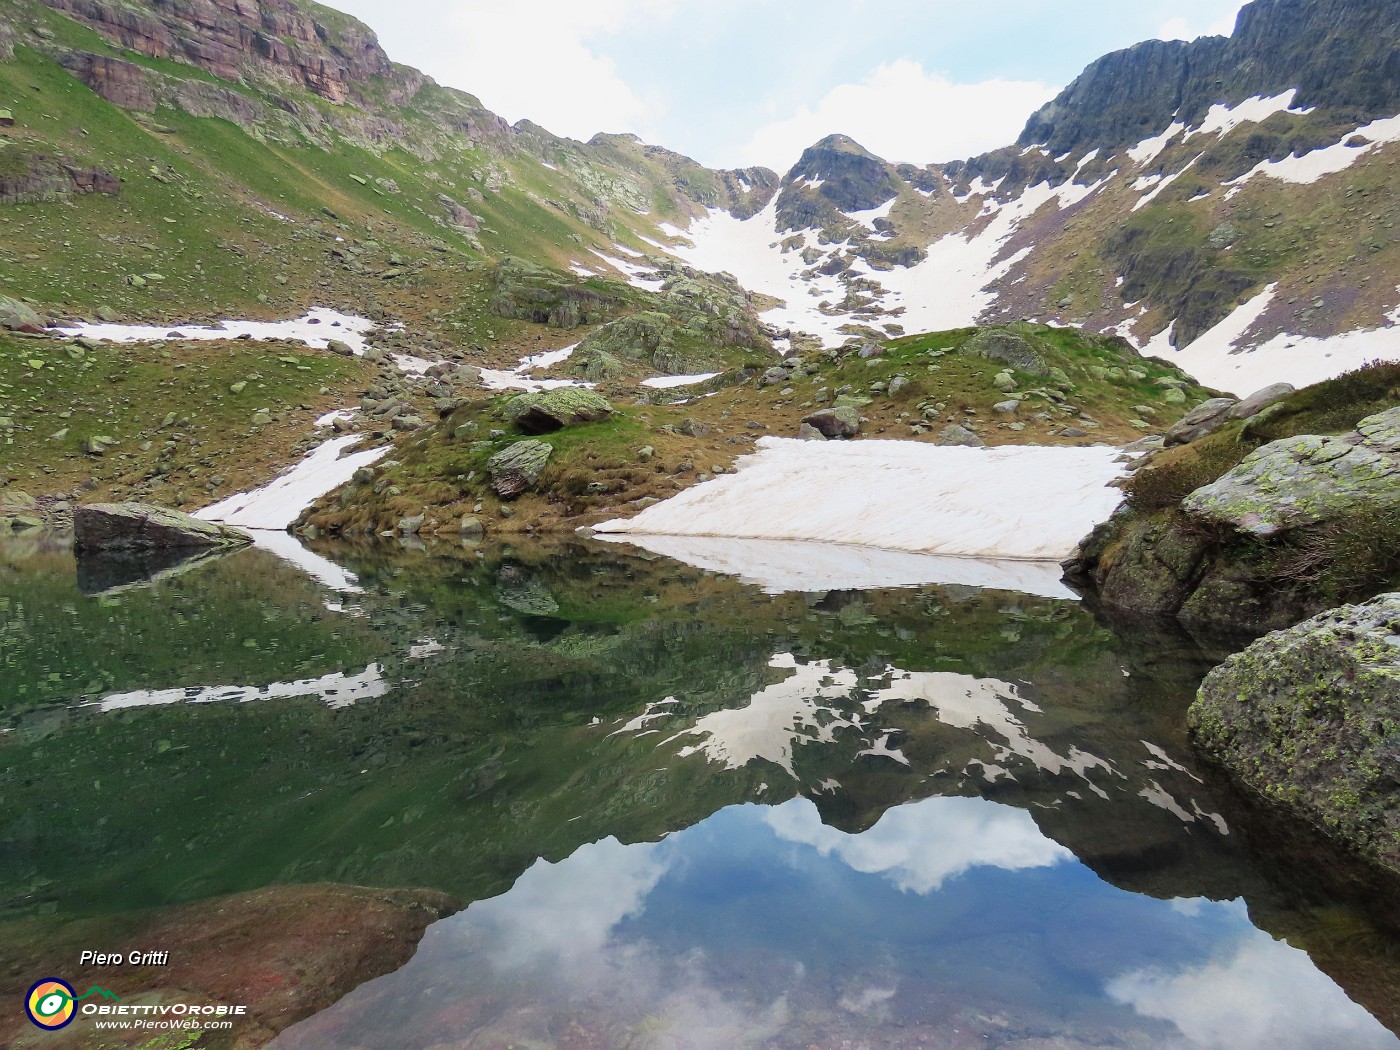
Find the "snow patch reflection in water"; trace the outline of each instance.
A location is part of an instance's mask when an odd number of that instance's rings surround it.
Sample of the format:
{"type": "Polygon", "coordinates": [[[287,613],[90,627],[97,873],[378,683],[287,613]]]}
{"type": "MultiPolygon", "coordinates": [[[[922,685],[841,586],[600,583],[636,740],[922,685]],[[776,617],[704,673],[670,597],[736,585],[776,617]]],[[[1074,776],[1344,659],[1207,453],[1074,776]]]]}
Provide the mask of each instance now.
{"type": "Polygon", "coordinates": [[[1080,598],[1062,582],[1063,570],[1057,562],[1008,559],[991,559],[929,555],[839,543],[698,536],[677,536],[628,533],[624,535],[598,534],[599,541],[629,544],[709,571],[736,576],[770,594],[917,586],[925,584],[957,585],[1025,593],[1043,597],[1076,601],[1080,598]]]}
{"type": "Polygon", "coordinates": [[[381,664],[373,663],[357,674],[332,673],[318,678],[256,686],[235,685],[178,687],[154,690],[138,690],[112,694],[80,706],[95,707],[104,712],[132,708],[187,703],[248,702],[259,700],[317,697],[333,708],[349,707],[359,701],[381,697],[390,692],[391,684],[384,678],[381,664]]]}

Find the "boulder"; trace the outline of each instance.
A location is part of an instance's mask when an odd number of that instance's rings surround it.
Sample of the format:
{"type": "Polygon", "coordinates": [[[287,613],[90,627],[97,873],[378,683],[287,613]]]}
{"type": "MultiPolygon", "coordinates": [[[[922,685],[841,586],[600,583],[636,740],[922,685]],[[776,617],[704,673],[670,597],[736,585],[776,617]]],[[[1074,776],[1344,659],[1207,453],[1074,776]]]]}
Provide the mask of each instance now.
{"type": "Polygon", "coordinates": [[[1277,440],[1251,453],[1241,463],[1214,482],[1194,491],[1182,503],[1183,510],[1196,520],[1265,538],[1293,529],[1343,519],[1364,507],[1400,506],[1400,407],[1362,420],[1355,434],[1342,437],[1303,435],[1277,440]]]}
{"type": "Polygon", "coordinates": [[[1233,398],[1215,398],[1206,401],[1192,409],[1176,424],[1169,429],[1164,437],[1165,445],[1170,446],[1189,443],[1216,431],[1232,418],[1228,413],[1239,403],[1233,398]]]}
{"type": "Polygon", "coordinates": [[[550,445],[541,441],[527,440],[514,443],[492,456],[487,464],[493,489],[502,499],[514,499],[532,487],[538,480],[553,451],[550,445]]]}
{"type": "Polygon", "coordinates": [[[562,387],[554,389],[518,395],[507,403],[505,410],[507,415],[522,433],[533,435],[551,433],[570,425],[604,419],[614,411],[611,404],[599,394],[583,387],[562,387]]]}
{"type": "Polygon", "coordinates": [[[804,418],[802,423],[815,429],[828,439],[837,438],[852,438],[860,432],[860,416],[857,409],[847,406],[839,406],[820,410],[804,418]]]}
{"type": "Polygon", "coordinates": [[[235,547],[251,543],[251,537],[243,530],[204,521],[172,509],[134,502],[81,505],[74,508],[74,546],[77,551],[136,551],[181,548],[235,547]]]}
{"type": "Polygon", "coordinates": [[[1400,594],[1390,593],[1363,604],[1330,610],[1292,627],[1266,636],[1218,666],[1205,680],[1187,716],[1196,747],[1272,805],[1309,824],[1345,848],[1395,872],[1400,872],[1400,639],[1400,594]]]}
{"type": "Polygon", "coordinates": [[[1228,411],[1227,416],[1229,420],[1250,419],[1265,409],[1286,399],[1296,392],[1296,387],[1287,383],[1277,383],[1262,388],[1234,405],[1228,411]]]}
{"type": "Polygon", "coordinates": [[[36,333],[45,328],[45,321],[39,314],[26,304],[20,301],[0,295],[0,328],[16,331],[36,333]]]}
{"type": "Polygon", "coordinates": [[[934,443],[940,446],[953,446],[984,447],[985,444],[977,434],[968,428],[958,424],[952,424],[944,429],[934,443]]]}
{"type": "Polygon", "coordinates": [[[1000,329],[986,329],[973,336],[959,348],[962,353],[1002,362],[1019,371],[1035,375],[1046,375],[1048,370],[1046,363],[1029,340],[1013,332],[1000,329]]]}

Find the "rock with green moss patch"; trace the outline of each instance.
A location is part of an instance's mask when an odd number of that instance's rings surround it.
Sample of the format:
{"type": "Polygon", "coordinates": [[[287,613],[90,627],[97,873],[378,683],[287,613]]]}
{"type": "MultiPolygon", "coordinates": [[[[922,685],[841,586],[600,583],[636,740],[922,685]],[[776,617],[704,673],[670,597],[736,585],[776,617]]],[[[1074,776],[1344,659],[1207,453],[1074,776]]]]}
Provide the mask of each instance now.
{"type": "Polygon", "coordinates": [[[487,464],[493,489],[502,499],[514,499],[533,487],[539,479],[553,451],[549,444],[535,440],[527,440],[514,443],[492,456],[487,464]]]}
{"type": "Polygon", "coordinates": [[[1186,513],[1196,520],[1264,538],[1297,528],[1346,519],[1360,510],[1400,506],[1400,407],[1362,420],[1356,433],[1341,438],[1306,434],[1273,442],[1248,455],[1239,465],[1214,482],[1191,493],[1181,504],[1186,513]]]}
{"type": "Polygon", "coordinates": [[[523,434],[535,435],[555,432],[567,426],[606,419],[613,411],[613,407],[604,397],[589,389],[581,387],[560,387],[554,389],[522,394],[510,399],[505,408],[506,415],[523,434]]]}
{"type": "Polygon", "coordinates": [[[838,406],[833,408],[819,410],[804,418],[802,423],[812,427],[828,439],[847,439],[855,437],[860,431],[861,421],[859,412],[856,408],[848,406],[838,406]]]}
{"type": "Polygon", "coordinates": [[[1292,817],[1303,820],[1348,849],[1392,871],[1400,873],[1400,594],[1390,593],[1363,604],[1336,608],[1288,629],[1269,634],[1216,668],[1205,680],[1188,714],[1195,745],[1248,787],[1292,817]]]}

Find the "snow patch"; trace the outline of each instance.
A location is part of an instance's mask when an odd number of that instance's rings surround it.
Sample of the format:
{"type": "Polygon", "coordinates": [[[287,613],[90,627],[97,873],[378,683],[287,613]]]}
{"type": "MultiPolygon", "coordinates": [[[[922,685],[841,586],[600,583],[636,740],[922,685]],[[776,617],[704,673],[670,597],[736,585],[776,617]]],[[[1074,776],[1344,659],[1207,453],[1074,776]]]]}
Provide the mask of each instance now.
{"type": "Polygon", "coordinates": [[[388,453],[391,447],[385,446],[341,455],[361,440],[361,436],[352,434],[326,441],[268,484],[248,492],[236,494],[194,513],[200,519],[251,529],[283,531],[316,499],[350,480],[356,470],[374,463],[388,453]]]}
{"type": "Polygon", "coordinates": [[[764,437],[757,453],[740,459],[737,472],[700,484],[629,519],[615,519],[593,527],[599,533],[701,536],[818,541],[924,553],[998,559],[1060,559],[1117,507],[1121,494],[1107,483],[1121,474],[1117,449],[1020,446],[980,449],[895,441],[819,442],[764,437]]]}
{"type": "Polygon", "coordinates": [[[272,322],[223,319],[215,326],[178,324],[170,325],[128,325],[113,323],[87,323],[55,330],[60,334],[69,338],[85,337],[102,341],[122,343],[159,341],[171,338],[193,341],[231,340],[246,336],[258,341],[281,340],[301,342],[313,349],[324,349],[332,338],[344,342],[360,355],[366,348],[365,333],[375,327],[375,322],[366,318],[318,307],[299,318],[272,322]]]}
{"type": "Polygon", "coordinates": [[[716,372],[702,374],[655,377],[643,380],[641,386],[658,389],[668,389],[701,383],[718,376],[723,373],[716,372]]]}
{"type": "Polygon", "coordinates": [[[1343,171],[1380,146],[1400,140],[1400,116],[1378,120],[1360,127],[1344,136],[1338,143],[1301,155],[1293,155],[1278,161],[1263,161],[1241,177],[1225,184],[1232,187],[1229,195],[1233,196],[1243,184],[1260,175],[1295,184],[1312,184],[1325,176],[1343,171]],[[1354,146],[1346,144],[1354,137],[1359,135],[1370,141],[1354,146]]]}

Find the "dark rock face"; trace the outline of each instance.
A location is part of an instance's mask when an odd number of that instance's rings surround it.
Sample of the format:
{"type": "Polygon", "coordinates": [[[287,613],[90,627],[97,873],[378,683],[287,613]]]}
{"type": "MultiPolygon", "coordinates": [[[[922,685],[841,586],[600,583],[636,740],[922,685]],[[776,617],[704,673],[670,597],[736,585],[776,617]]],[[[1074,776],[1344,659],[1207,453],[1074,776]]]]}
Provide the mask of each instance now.
{"type": "Polygon", "coordinates": [[[1135,144],[1177,122],[1197,124],[1214,103],[1236,104],[1253,96],[1273,96],[1294,87],[1300,89],[1295,104],[1347,111],[1358,123],[1400,111],[1400,23],[1389,0],[1256,0],[1242,9],[1233,35],[1186,42],[1151,41],[1105,56],[1091,64],[1062,94],[1031,117],[1017,145],[1044,144],[1053,155],[1095,147],[1112,150],[1135,144]]]}
{"type": "Polygon", "coordinates": [[[1394,872],[1400,872],[1400,661],[1400,594],[1385,594],[1368,603],[1331,610],[1294,627],[1267,636],[1225,662],[1207,677],[1188,715],[1196,746],[1272,805],[1309,824],[1346,849],[1394,872]]]}
{"type": "Polygon", "coordinates": [[[347,16],[338,17],[333,28],[314,18],[291,0],[169,0],[141,10],[106,0],[43,0],[49,6],[69,14],[119,45],[147,56],[187,62],[227,80],[238,81],[246,69],[296,83],[333,102],[346,102],[354,85],[372,76],[393,74],[393,66],[369,28],[347,16]]]}
{"type": "Polygon", "coordinates": [[[81,505],[74,509],[75,550],[81,551],[119,551],[242,546],[251,542],[251,537],[241,530],[206,522],[175,510],[139,503],[81,505]]]}

